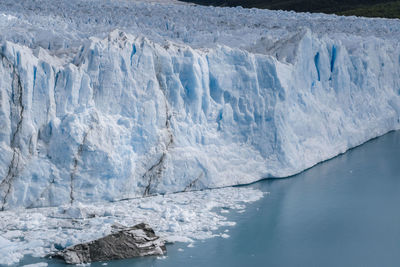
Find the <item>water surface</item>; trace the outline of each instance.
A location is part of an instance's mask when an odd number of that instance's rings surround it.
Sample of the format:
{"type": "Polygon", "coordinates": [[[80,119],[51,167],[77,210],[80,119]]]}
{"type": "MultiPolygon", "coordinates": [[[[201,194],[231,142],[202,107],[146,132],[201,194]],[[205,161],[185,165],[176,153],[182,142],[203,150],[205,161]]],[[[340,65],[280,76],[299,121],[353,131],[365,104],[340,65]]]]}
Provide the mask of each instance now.
{"type": "MultiPolygon", "coordinates": [[[[371,141],[329,161],[322,163],[298,175],[285,179],[275,179],[262,181],[250,186],[269,192],[262,200],[248,206],[245,213],[230,212],[229,219],[236,221],[237,225],[229,229],[230,239],[216,238],[197,242],[192,249],[181,243],[168,246],[168,257],[159,260],[155,257],[108,262],[108,266],[288,266],[400,266],[400,132],[397,131],[371,141]]],[[[61,261],[48,261],[49,266],[61,266],[61,261]]],[[[90,266],[102,266],[101,262],[90,266]]]]}

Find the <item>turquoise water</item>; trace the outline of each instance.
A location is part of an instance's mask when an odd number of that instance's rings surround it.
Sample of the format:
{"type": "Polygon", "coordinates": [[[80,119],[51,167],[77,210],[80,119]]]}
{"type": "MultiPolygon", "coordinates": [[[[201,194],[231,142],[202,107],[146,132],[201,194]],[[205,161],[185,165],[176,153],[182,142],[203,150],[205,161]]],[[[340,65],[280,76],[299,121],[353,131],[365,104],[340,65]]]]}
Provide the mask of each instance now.
{"type": "MultiPolygon", "coordinates": [[[[261,181],[251,186],[270,193],[261,200],[248,206],[245,213],[230,213],[229,219],[236,221],[238,225],[229,228],[230,239],[217,238],[195,243],[195,247],[189,248],[180,243],[168,246],[168,255],[165,259],[149,258],[108,262],[108,266],[288,266],[400,266],[400,132],[392,132],[384,136],[369,142],[329,161],[320,164],[298,175],[285,179],[276,179],[261,181]]],[[[49,266],[63,266],[60,261],[48,261],[49,266]]],[[[90,266],[102,266],[100,262],[90,266]]],[[[26,263],[31,263],[32,259],[27,258],[26,263]]]]}

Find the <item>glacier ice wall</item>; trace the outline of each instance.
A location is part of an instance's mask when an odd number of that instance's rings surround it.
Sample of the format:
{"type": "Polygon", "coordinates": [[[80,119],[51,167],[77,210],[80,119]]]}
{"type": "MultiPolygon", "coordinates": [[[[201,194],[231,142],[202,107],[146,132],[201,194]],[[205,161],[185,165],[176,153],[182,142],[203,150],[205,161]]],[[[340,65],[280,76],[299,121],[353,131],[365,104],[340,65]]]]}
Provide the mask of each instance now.
{"type": "Polygon", "coordinates": [[[170,39],[160,41],[152,35],[148,38],[141,34],[133,34],[120,30],[114,30],[104,37],[90,37],[83,42],[70,58],[64,58],[49,47],[37,46],[7,36],[0,43],[0,199],[1,209],[55,205],[77,202],[110,201],[158,194],[227,186],[250,183],[263,178],[290,176],[373,138],[400,127],[400,44],[389,38],[345,34],[332,36],[314,32],[310,27],[302,27],[277,40],[262,37],[242,47],[217,43],[212,46],[201,46],[170,39]]]}

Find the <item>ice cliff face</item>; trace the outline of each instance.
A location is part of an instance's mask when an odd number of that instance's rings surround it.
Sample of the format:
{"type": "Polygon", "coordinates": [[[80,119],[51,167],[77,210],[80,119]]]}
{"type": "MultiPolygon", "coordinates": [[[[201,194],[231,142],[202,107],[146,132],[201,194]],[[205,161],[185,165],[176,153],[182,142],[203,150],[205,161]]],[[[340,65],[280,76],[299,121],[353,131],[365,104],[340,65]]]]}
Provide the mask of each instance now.
{"type": "Polygon", "coordinates": [[[75,1],[69,6],[66,2],[40,1],[35,5],[26,0],[18,4],[8,0],[0,9],[1,40],[0,45],[0,209],[6,209],[18,206],[31,207],[103,200],[116,200],[158,194],[250,183],[263,178],[290,176],[386,132],[400,128],[400,50],[399,39],[400,21],[379,20],[252,10],[210,8],[163,3],[75,1]],[[183,37],[180,33],[185,25],[169,25],[179,19],[171,15],[180,14],[188,23],[189,30],[197,30],[183,37]],[[245,22],[243,27],[230,23],[232,15],[240,15],[236,22],[245,22]],[[227,23],[223,25],[205,24],[213,18],[227,23]],[[353,30],[362,23],[372,31],[353,30]],[[61,6],[65,12],[58,16],[55,8],[61,6]],[[88,7],[93,8],[87,17],[83,16],[88,7]],[[118,21],[111,23],[102,13],[118,21]],[[143,10],[148,10],[147,22],[143,16],[143,10]],[[331,20],[334,26],[321,23],[331,20]],[[205,14],[205,18],[190,19],[205,14]],[[151,14],[165,14],[162,18],[151,14]]]}

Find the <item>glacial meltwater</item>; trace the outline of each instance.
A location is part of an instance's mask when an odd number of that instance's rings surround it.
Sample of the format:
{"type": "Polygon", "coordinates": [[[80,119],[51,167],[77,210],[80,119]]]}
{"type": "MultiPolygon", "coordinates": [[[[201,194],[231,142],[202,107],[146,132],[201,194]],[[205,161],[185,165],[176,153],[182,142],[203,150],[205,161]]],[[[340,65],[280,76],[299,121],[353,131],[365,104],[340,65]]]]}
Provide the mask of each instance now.
{"type": "MultiPolygon", "coordinates": [[[[229,219],[237,222],[236,226],[224,229],[229,238],[219,237],[196,242],[192,248],[183,243],[176,243],[168,246],[168,255],[162,259],[154,257],[108,262],[107,266],[291,266],[400,266],[400,260],[400,148],[400,131],[396,131],[368,142],[335,158],[320,164],[298,175],[285,179],[273,179],[265,180],[249,186],[269,193],[261,200],[249,205],[244,213],[230,212],[229,219]]],[[[23,263],[43,262],[43,259],[24,258],[23,263]]],[[[62,261],[48,260],[49,266],[63,266],[62,261]]],[[[91,266],[102,266],[106,263],[92,263],[91,266]]]]}

